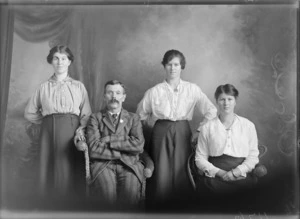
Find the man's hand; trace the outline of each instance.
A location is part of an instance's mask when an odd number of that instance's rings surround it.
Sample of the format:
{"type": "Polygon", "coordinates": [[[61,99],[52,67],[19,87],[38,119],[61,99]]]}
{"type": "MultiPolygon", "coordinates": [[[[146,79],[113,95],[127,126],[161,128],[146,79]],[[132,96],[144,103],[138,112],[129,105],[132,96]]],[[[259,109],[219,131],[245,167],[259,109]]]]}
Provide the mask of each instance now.
{"type": "Polygon", "coordinates": [[[109,143],[111,141],[111,137],[109,136],[104,136],[106,137],[103,137],[99,140],[103,143],[109,143]]]}

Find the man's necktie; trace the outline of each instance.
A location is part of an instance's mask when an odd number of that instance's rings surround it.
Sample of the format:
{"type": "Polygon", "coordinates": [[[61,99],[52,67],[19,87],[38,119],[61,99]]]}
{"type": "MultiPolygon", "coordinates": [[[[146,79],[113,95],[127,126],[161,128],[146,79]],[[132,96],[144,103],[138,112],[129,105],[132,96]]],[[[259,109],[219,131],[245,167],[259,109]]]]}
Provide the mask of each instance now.
{"type": "Polygon", "coordinates": [[[113,124],[115,127],[117,125],[118,121],[118,114],[112,114],[113,124]]]}

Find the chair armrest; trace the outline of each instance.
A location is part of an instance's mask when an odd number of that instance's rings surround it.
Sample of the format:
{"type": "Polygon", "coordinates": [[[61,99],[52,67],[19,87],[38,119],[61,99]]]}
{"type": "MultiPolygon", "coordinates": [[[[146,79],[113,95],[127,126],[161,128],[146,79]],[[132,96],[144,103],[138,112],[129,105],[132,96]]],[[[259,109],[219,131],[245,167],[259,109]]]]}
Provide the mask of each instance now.
{"type": "Polygon", "coordinates": [[[78,151],[84,151],[88,150],[88,147],[85,141],[76,141],[74,140],[75,147],[76,147],[78,151]]]}
{"type": "MultiPolygon", "coordinates": [[[[259,163],[260,164],[257,164],[252,172],[254,176],[258,177],[259,178],[265,176],[267,173],[267,168],[263,165],[259,163]]],[[[264,157],[268,150],[266,146],[261,144],[259,146],[258,144],[259,154],[259,158],[260,160],[263,156],[264,157]]]]}
{"type": "Polygon", "coordinates": [[[145,150],[141,155],[140,153],[140,159],[142,163],[143,163],[145,168],[144,169],[144,175],[146,178],[150,178],[152,176],[154,169],[154,163],[150,156],[149,155],[145,150]]]}
{"type": "Polygon", "coordinates": [[[266,154],[268,150],[266,146],[264,145],[258,145],[259,154],[258,158],[259,156],[259,160],[260,159],[266,154]]]}

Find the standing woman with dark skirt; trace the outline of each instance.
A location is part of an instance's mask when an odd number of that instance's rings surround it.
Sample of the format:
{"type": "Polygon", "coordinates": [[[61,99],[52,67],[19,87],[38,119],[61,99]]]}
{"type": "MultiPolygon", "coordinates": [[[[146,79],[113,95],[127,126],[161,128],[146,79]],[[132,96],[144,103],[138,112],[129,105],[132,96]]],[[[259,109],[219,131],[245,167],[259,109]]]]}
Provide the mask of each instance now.
{"type": "Polygon", "coordinates": [[[140,116],[142,121],[147,124],[155,123],[153,128],[149,151],[150,155],[153,159],[155,168],[152,177],[147,184],[147,197],[150,201],[150,207],[173,207],[172,202],[178,204],[178,200],[184,201],[188,199],[191,191],[191,187],[186,169],[186,164],[188,157],[192,151],[191,142],[192,136],[197,136],[196,131],[192,134],[188,121],[192,119],[195,107],[198,112],[204,116],[203,124],[207,121],[215,117],[217,110],[213,104],[196,84],[185,81],[181,79],[181,74],[186,64],[184,55],[180,51],[174,50],[168,50],[164,56],[162,62],[166,75],[166,79],[162,82],[151,88],[147,91],[138,106],[137,112],[140,116]]]}
{"type": "Polygon", "coordinates": [[[83,194],[85,188],[84,161],[84,157],[82,152],[77,151],[73,139],[76,132],[79,140],[84,140],[84,130],[91,111],[88,95],[85,86],[79,81],[73,79],[69,76],[68,69],[74,58],[73,54],[67,46],[60,45],[52,48],[47,57],[47,62],[53,66],[54,74],[45,82],[41,84],[30,99],[26,107],[24,115],[27,120],[34,124],[41,124],[40,148],[38,168],[39,168],[38,177],[38,189],[41,196],[50,200],[55,197],[59,200],[63,197],[71,200],[83,194]]]}

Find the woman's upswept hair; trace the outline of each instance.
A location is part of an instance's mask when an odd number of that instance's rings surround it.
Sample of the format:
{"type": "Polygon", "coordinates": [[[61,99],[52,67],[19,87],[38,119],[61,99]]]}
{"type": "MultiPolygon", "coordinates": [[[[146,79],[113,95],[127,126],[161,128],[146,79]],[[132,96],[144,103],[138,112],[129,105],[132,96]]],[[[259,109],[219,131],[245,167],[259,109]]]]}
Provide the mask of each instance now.
{"type": "Polygon", "coordinates": [[[74,56],[70,49],[66,46],[62,45],[58,45],[54,47],[49,51],[49,53],[47,57],[47,62],[50,64],[52,64],[54,54],[57,52],[66,54],[69,60],[72,62],[74,61],[74,56]]]}
{"type": "Polygon", "coordinates": [[[170,50],[165,53],[162,61],[161,63],[165,68],[165,65],[169,63],[174,57],[176,57],[180,58],[180,61],[181,69],[184,69],[186,64],[186,61],[184,55],[180,51],[172,49],[173,50],[170,50]]]}
{"type": "Polygon", "coordinates": [[[239,93],[238,91],[233,85],[229,84],[224,84],[226,85],[222,85],[218,86],[215,92],[215,99],[217,100],[219,96],[223,93],[224,93],[228,95],[234,96],[236,100],[237,96],[238,98],[239,93]]]}

